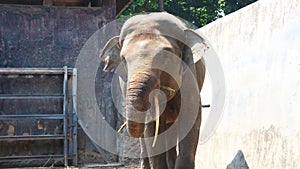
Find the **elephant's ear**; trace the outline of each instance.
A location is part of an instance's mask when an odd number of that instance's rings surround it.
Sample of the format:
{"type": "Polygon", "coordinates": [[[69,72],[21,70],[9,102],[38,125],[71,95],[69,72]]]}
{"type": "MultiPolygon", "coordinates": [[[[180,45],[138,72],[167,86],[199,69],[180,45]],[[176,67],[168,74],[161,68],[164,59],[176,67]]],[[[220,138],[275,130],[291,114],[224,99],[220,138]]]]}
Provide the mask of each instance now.
{"type": "Polygon", "coordinates": [[[106,44],[102,50],[99,56],[101,60],[101,61],[104,65],[103,71],[108,72],[110,71],[111,72],[115,70],[118,65],[119,65],[121,61],[120,54],[121,47],[119,44],[119,36],[114,36],[116,37],[112,37],[106,44]]]}
{"type": "Polygon", "coordinates": [[[186,40],[185,44],[187,45],[185,50],[184,51],[182,59],[184,60],[187,65],[191,65],[196,63],[204,56],[205,52],[208,48],[208,46],[206,42],[205,41],[204,37],[203,37],[197,33],[192,30],[188,29],[187,28],[184,32],[186,40]]]}

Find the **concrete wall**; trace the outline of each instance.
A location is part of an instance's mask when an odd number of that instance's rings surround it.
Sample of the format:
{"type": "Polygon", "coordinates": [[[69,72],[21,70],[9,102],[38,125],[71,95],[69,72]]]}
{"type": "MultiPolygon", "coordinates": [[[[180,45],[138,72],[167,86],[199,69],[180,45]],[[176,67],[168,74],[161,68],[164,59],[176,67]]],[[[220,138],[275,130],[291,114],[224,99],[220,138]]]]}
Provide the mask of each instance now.
{"type": "MultiPolygon", "coordinates": [[[[50,7],[36,6],[0,5],[0,67],[64,67],[62,66],[74,67],[78,55],[82,47],[88,38],[98,29],[115,18],[115,4],[109,4],[101,8],[84,8],[50,7]]],[[[4,76],[0,76],[0,94],[10,94],[14,92],[34,94],[40,92],[40,88],[43,87],[51,93],[61,92],[60,84],[54,84],[55,78],[45,76],[30,79],[31,84],[28,83],[28,77],[12,78],[4,76]]],[[[61,153],[61,142],[34,142],[30,141],[22,142],[4,142],[0,141],[0,156],[7,155],[15,156],[20,155],[50,154],[61,153]]],[[[62,109],[62,104],[51,101],[30,101],[25,102],[21,100],[0,100],[0,114],[19,114],[48,112],[57,113],[53,110],[62,109]]],[[[96,163],[105,163],[104,155],[113,162],[118,158],[109,154],[100,154],[83,131],[79,127],[78,140],[79,164],[96,163]]],[[[97,77],[96,87],[98,99],[100,106],[104,108],[105,115],[112,127],[116,127],[117,119],[112,113],[114,109],[113,105],[107,105],[106,102],[109,102],[104,89],[109,88],[110,84],[104,83],[108,77],[105,75],[101,75],[101,69],[100,68],[97,77]]],[[[0,162],[0,168],[7,166],[28,166],[32,165],[43,166],[48,159],[39,162],[27,160],[23,163],[9,163],[0,162]]],[[[18,123],[20,129],[34,129],[32,134],[38,134],[37,123],[24,121],[23,126],[18,123]]],[[[7,135],[7,129],[6,123],[0,123],[0,135],[7,135]]],[[[15,134],[22,134],[30,132],[16,129],[15,134]]],[[[47,165],[56,164],[63,164],[60,162],[48,161],[47,165]]],[[[62,79],[55,79],[60,83],[62,83],[62,79]]]]}
{"type": "Polygon", "coordinates": [[[109,22],[115,18],[115,7],[106,7],[105,10],[101,8],[79,8],[51,7],[33,6],[25,5],[21,6],[15,5],[0,5],[0,9],[1,13],[0,18],[0,67],[61,67],[65,65],[72,67],[74,67],[77,56],[83,45],[90,36],[105,23],[109,22]]]}
{"type": "MultiPolygon", "coordinates": [[[[236,12],[214,22],[200,29],[200,30],[210,41],[218,54],[223,67],[226,80],[226,97],[225,106],[222,119],[217,129],[210,139],[198,147],[197,156],[197,168],[218,169],[225,168],[231,161],[239,149],[243,151],[247,162],[250,168],[256,169],[287,168],[300,168],[300,155],[299,151],[300,147],[300,45],[300,0],[261,0],[236,12]]],[[[206,116],[209,111],[206,110],[203,115],[206,116]]],[[[208,99],[205,95],[203,100],[208,99]]]]}

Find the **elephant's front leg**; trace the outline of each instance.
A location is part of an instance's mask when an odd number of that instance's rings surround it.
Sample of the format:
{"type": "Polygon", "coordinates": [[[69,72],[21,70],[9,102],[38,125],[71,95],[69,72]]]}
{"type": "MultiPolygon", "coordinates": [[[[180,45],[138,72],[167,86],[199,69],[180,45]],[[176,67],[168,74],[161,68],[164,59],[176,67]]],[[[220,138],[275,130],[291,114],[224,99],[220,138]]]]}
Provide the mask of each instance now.
{"type": "MultiPolygon", "coordinates": [[[[176,144],[175,146],[166,152],[166,154],[168,169],[173,169],[175,168],[175,164],[177,157],[176,144]]],[[[173,139],[177,140],[177,137],[173,138],[166,138],[166,145],[170,143],[168,139],[173,139]]],[[[171,124],[167,124],[167,129],[173,125],[171,124]]]]}
{"type": "MultiPolygon", "coordinates": [[[[178,157],[176,161],[176,169],[194,169],[195,167],[195,157],[198,141],[200,128],[201,120],[201,106],[199,109],[198,116],[192,128],[187,135],[179,144],[179,153],[178,157]]],[[[179,124],[180,126],[180,121],[179,124]]]]}
{"type": "Polygon", "coordinates": [[[176,146],[174,146],[174,147],[167,151],[166,154],[166,158],[168,169],[173,169],[175,168],[175,164],[177,157],[176,146]]]}
{"type": "MultiPolygon", "coordinates": [[[[166,153],[166,160],[168,168],[169,169],[173,169],[175,168],[175,164],[177,157],[176,144],[173,148],[169,149],[166,153]]],[[[175,138],[165,138],[165,144],[167,145],[170,144],[168,145],[172,144],[170,142],[171,139],[177,140],[177,137],[173,137],[175,138]]],[[[167,123],[167,129],[168,129],[173,125],[177,125],[173,123],[169,123],[168,125],[167,123]]]]}
{"type": "MultiPolygon", "coordinates": [[[[168,169],[168,167],[166,161],[166,154],[165,152],[161,154],[153,156],[151,156],[151,152],[153,151],[152,144],[152,142],[145,142],[146,148],[147,146],[148,158],[149,164],[151,169],[168,169]]],[[[146,124],[145,128],[145,132],[144,136],[147,137],[152,137],[154,136],[155,128],[155,122],[151,122],[147,124],[146,124]]]]}
{"type": "Polygon", "coordinates": [[[141,154],[141,159],[140,163],[141,169],[151,169],[150,166],[149,162],[147,149],[145,141],[143,138],[140,138],[141,154]]]}

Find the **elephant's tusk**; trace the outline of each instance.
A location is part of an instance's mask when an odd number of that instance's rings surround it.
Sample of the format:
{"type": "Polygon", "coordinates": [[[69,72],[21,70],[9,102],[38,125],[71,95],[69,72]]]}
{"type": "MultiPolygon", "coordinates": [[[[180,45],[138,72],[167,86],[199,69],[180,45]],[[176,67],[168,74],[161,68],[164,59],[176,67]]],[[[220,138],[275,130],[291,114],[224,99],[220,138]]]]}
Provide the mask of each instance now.
{"type": "Polygon", "coordinates": [[[159,109],[158,97],[157,94],[154,98],[155,106],[156,122],[155,133],[153,142],[152,147],[155,147],[157,140],[159,129],[159,116],[160,116],[159,112],[160,114],[159,109]]]}
{"type": "Polygon", "coordinates": [[[119,133],[124,129],[127,124],[127,122],[126,122],[122,124],[117,132],[119,133]]]}

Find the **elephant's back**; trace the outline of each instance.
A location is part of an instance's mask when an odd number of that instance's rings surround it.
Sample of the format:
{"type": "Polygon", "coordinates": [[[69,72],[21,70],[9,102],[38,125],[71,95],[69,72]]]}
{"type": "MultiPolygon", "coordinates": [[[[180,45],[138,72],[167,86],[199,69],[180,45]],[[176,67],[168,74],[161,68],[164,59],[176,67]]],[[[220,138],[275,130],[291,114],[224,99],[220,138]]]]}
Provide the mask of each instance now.
{"type": "Polygon", "coordinates": [[[143,14],[137,15],[130,18],[125,22],[122,28],[121,33],[121,39],[123,39],[127,36],[131,34],[152,33],[160,34],[166,36],[167,36],[183,41],[185,36],[184,35],[184,31],[187,27],[186,26],[181,20],[174,16],[168,13],[164,12],[154,12],[156,13],[143,14]]]}

